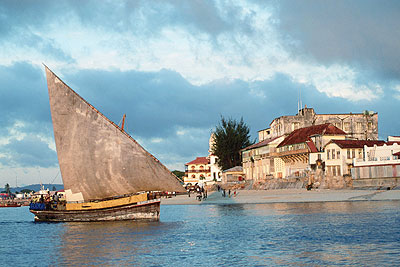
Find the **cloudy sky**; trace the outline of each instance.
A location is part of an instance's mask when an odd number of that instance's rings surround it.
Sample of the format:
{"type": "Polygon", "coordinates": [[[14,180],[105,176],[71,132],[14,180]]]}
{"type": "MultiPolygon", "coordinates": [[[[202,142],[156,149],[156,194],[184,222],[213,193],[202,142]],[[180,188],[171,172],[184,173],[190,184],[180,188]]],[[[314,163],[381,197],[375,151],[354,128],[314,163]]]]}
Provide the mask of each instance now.
{"type": "Polygon", "coordinates": [[[202,1],[198,0],[128,1],[56,1],[2,0],[0,7],[0,188],[6,184],[61,183],[53,135],[43,63],[48,66],[71,87],[117,124],[126,112],[128,132],[170,169],[184,169],[184,163],[207,154],[209,135],[218,123],[221,116],[243,119],[249,125],[254,139],[258,130],[266,128],[274,117],[296,114],[299,91],[303,103],[321,113],[344,113],[371,110],[379,112],[379,137],[384,140],[389,135],[400,135],[400,124],[397,113],[400,102],[400,1],[339,0],[314,1],[202,1]]]}

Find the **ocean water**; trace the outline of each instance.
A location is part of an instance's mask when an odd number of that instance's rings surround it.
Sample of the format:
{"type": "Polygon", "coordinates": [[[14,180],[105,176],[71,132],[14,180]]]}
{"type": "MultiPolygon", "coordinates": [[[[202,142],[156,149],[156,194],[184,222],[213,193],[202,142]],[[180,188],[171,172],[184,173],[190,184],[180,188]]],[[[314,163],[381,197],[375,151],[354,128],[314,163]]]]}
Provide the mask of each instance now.
{"type": "Polygon", "coordinates": [[[133,222],[77,223],[35,223],[27,207],[0,209],[0,225],[2,266],[178,266],[337,266],[342,265],[365,266],[400,266],[400,201],[367,201],[359,202],[304,203],[227,205],[162,205],[160,222],[137,223],[133,222]]]}

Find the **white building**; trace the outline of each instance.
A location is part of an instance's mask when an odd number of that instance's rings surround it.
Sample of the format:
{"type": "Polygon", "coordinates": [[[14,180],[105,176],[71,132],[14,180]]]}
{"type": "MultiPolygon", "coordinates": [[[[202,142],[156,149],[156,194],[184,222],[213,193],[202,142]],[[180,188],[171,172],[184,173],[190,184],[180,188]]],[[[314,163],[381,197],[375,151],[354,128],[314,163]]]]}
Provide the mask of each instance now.
{"type": "Polygon", "coordinates": [[[189,184],[193,185],[198,184],[210,184],[222,181],[222,172],[217,163],[218,157],[212,154],[212,148],[214,144],[214,134],[211,134],[209,141],[209,151],[208,149],[209,155],[206,157],[198,157],[194,160],[185,164],[185,175],[183,178],[185,185],[189,184]]]}
{"type": "Polygon", "coordinates": [[[353,182],[353,186],[365,187],[390,188],[398,186],[398,180],[400,177],[400,141],[395,137],[389,137],[388,140],[391,140],[382,145],[364,146],[363,150],[363,159],[353,159],[353,167],[351,171],[353,182]]]}
{"type": "Polygon", "coordinates": [[[209,151],[208,149],[209,154],[207,158],[209,159],[210,175],[212,180],[215,181],[220,182],[222,179],[222,172],[220,168],[217,163],[217,161],[218,157],[212,154],[212,148],[215,142],[215,135],[212,133],[209,140],[209,151]]]}

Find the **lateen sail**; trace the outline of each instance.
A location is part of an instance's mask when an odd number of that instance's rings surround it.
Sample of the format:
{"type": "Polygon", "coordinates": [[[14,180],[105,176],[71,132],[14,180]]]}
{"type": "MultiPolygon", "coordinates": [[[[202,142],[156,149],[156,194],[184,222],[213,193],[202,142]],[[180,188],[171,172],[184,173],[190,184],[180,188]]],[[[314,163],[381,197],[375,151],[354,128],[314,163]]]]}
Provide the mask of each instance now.
{"type": "Polygon", "coordinates": [[[53,126],[59,164],[65,189],[71,189],[73,193],[82,193],[84,200],[92,200],[101,199],[144,191],[172,191],[181,192],[185,190],[172,173],[154,157],[143,148],[131,137],[92,106],[64,83],[51,71],[46,66],[46,72],[53,126]]]}

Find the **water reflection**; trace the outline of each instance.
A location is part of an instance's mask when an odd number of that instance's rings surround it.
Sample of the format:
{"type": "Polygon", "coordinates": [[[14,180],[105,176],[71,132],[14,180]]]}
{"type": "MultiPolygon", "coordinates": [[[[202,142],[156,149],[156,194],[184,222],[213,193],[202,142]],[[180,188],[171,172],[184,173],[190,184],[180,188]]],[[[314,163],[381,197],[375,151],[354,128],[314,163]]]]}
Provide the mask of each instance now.
{"type": "Polygon", "coordinates": [[[197,205],[161,206],[161,222],[136,222],[66,223],[53,224],[43,223],[33,223],[28,210],[24,222],[20,222],[22,214],[14,215],[13,210],[2,211],[2,215],[8,215],[0,224],[8,240],[27,240],[28,242],[11,242],[12,246],[0,248],[0,254],[13,255],[16,265],[99,265],[172,266],[254,266],[258,265],[275,266],[295,265],[300,266],[351,265],[359,266],[376,265],[396,265],[400,254],[400,202],[369,202],[293,203],[251,204],[235,205],[197,205]]]}
{"type": "Polygon", "coordinates": [[[151,239],[157,238],[155,229],[162,225],[157,222],[137,222],[123,221],[121,222],[76,223],[66,223],[63,225],[62,242],[59,253],[61,262],[67,264],[79,262],[85,264],[96,265],[100,264],[109,265],[118,264],[118,262],[135,262],[135,255],[142,254],[152,254],[151,239]],[[143,245],[145,242],[149,246],[143,245]]]}

